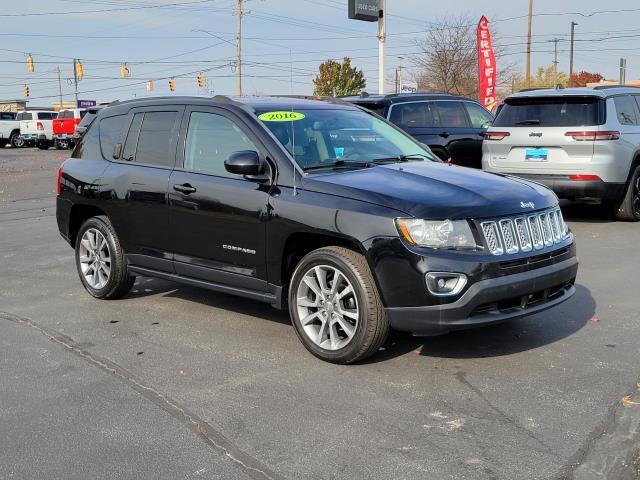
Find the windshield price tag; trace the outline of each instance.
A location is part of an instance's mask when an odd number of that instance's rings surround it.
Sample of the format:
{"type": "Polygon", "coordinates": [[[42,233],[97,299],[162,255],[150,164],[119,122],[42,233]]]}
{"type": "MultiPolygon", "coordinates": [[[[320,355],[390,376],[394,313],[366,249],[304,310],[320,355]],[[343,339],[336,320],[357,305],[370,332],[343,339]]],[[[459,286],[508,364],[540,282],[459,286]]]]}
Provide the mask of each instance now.
{"type": "Polygon", "coordinates": [[[305,115],[299,112],[287,111],[274,111],[272,112],[266,112],[258,116],[261,121],[275,122],[296,121],[304,119],[305,115]]]}

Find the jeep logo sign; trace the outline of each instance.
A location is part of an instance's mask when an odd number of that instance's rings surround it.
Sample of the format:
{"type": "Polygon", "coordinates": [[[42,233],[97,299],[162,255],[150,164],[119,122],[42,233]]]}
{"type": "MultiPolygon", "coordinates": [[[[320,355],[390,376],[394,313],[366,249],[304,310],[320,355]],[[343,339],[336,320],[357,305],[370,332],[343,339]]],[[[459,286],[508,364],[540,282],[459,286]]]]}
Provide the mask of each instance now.
{"type": "Polygon", "coordinates": [[[520,204],[521,208],[527,208],[534,209],[535,207],[535,206],[534,202],[527,202],[521,201],[520,204]]]}
{"type": "Polygon", "coordinates": [[[348,18],[358,20],[373,22],[378,21],[379,17],[379,0],[349,0],[348,5],[348,18]]]}

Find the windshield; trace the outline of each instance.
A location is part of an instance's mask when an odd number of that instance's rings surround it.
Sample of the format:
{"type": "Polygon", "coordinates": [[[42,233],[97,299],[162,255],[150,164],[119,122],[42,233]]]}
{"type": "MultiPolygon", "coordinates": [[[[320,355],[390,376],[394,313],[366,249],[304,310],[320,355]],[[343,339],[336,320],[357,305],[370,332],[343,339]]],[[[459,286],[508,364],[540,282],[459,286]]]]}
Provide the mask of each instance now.
{"type": "Polygon", "coordinates": [[[343,168],[361,168],[373,163],[382,163],[415,160],[434,160],[433,155],[427,147],[423,146],[386,122],[360,110],[328,109],[303,109],[291,111],[281,111],[261,110],[256,112],[261,121],[265,124],[296,161],[300,167],[306,170],[338,167],[343,168]]]}

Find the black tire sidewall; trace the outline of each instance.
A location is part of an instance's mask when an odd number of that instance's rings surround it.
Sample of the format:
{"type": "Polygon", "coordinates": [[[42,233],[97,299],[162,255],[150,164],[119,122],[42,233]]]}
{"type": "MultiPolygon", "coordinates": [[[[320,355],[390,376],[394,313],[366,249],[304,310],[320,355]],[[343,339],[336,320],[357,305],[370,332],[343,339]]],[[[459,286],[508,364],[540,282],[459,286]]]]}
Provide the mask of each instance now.
{"type": "Polygon", "coordinates": [[[327,252],[312,252],[303,259],[296,268],[291,280],[289,292],[289,307],[291,320],[297,335],[302,343],[313,355],[326,361],[340,363],[347,363],[360,352],[366,334],[370,313],[367,303],[364,283],[358,274],[336,253],[327,254],[327,252]],[[338,350],[327,350],[320,347],[311,340],[304,331],[299,319],[296,300],[298,287],[305,273],[311,268],[319,265],[328,265],[338,269],[351,283],[354,288],[360,314],[355,335],[349,344],[338,350]]]}
{"type": "Polygon", "coordinates": [[[75,259],[77,271],[83,286],[89,294],[96,298],[105,299],[118,287],[118,272],[122,267],[120,258],[121,256],[118,248],[114,240],[112,232],[104,222],[98,218],[94,217],[87,220],[81,227],[76,238],[75,249],[75,259]],[[109,279],[106,285],[100,289],[96,289],[92,287],[87,283],[81,270],[79,256],[79,248],[82,237],[86,231],[91,228],[95,228],[102,233],[108,243],[111,260],[111,270],[109,279]]]}
{"type": "Polygon", "coordinates": [[[15,133],[14,134],[10,136],[10,143],[11,147],[15,148],[19,148],[23,146],[24,144],[24,142],[21,144],[16,145],[16,140],[19,139],[20,135],[15,133]]]}

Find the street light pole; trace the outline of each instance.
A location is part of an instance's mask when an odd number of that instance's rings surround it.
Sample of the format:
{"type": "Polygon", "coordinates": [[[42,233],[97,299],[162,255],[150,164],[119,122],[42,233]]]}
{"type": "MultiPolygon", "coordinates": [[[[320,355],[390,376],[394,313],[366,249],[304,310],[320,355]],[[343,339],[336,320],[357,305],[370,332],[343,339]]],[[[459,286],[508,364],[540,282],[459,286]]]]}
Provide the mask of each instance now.
{"type": "Polygon", "coordinates": [[[236,13],[237,17],[237,28],[236,45],[237,49],[236,70],[236,94],[242,97],[242,58],[241,51],[242,29],[242,16],[244,15],[243,6],[242,4],[243,0],[238,0],[236,13]]]}
{"type": "Polygon", "coordinates": [[[379,8],[378,29],[379,51],[379,78],[378,82],[379,86],[379,94],[383,95],[385,90],[384,65],[384,46],[386,38],[386,22],[385,18],[386,14],[385,7],[385,0],[379,0],[379,8]]]}
{"type": "Polygon", "coordinates": [[[574,86],[573,78],[574,60],[574,46],[575,32],[575,28],[578,24],[572,21],[571,24],[571,28],[570,51],[570,58],[569,81],[569,86],[572,87],[574,86]]]}
{"type": "Polygon", "coordinates": [[[526,66],[526,79],[525,77],[527,87],[531,87],[531,54],[532,32],[532,20],[533,4],[533,0],[529,0],[528,21],[527,51],[526,66]]]}

